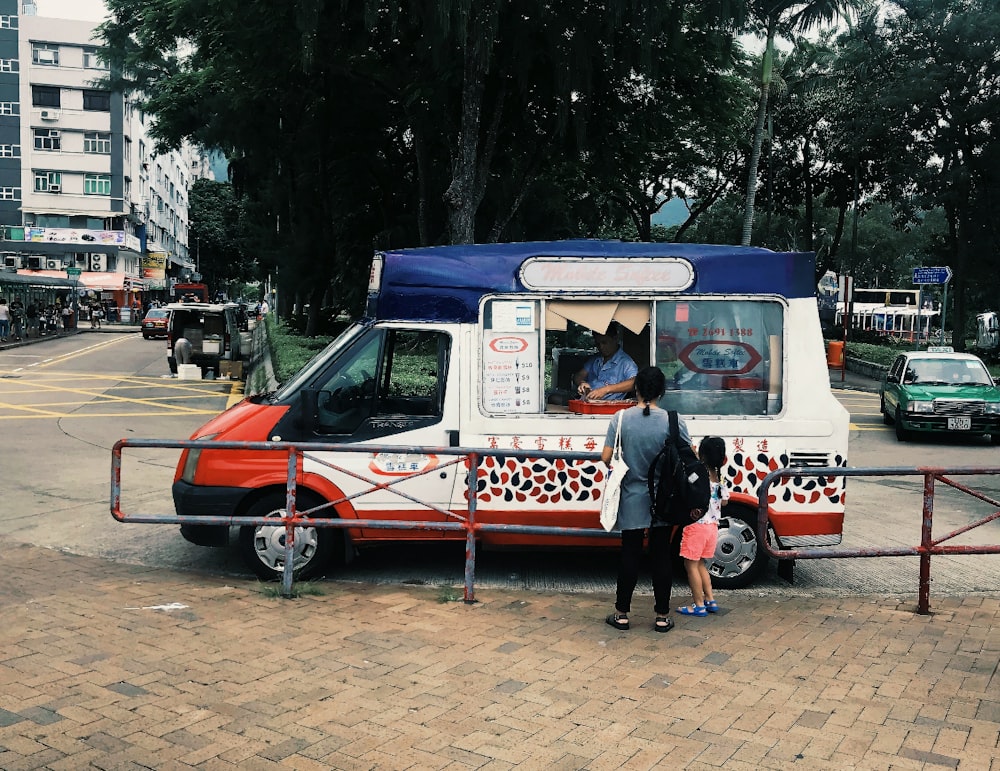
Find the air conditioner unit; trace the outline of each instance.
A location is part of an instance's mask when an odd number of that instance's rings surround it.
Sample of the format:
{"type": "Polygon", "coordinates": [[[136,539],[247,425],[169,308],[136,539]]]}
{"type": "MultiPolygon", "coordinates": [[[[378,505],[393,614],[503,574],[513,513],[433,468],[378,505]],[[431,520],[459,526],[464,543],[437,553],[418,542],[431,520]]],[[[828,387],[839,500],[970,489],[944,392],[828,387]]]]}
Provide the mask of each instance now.
{"type": "Polygon", "coordinates": [[[47,192],[54,193],[61,193],[61,184],[49,184],[48,187],[47,192]]]}
{"type": "Polygon", "coordinates": [[[79,264],[83,264],[87,263],[89,259],[89,255],[86,253],[75,253],[75,262],[79,264]]]}
{"type": "Polygon", "coordinates": [[[94,253],[90,255],[90,270],[94,272],[103,272],[106,268],[106,255],[99,253],[94,253]]]}
{"type": "Polygon", "coordinates": [[[52,258],[46,260],[46,269],[51,270],[58,270],[62,269],[62,261],[58,259],[50,259],[52,258]]]}
{"type": "Polygon", "coordinates": [[[38,256],[29,256],[27,259],[27,268],[30,270],[39,270],[43,268],[44,261],[42,257],[38,256]]]}
{"type": "Polygon", "coordinates": [[[42,109],[40,112],[40,118],[43,120],[58,120],[60,117],[60,113],[58,110],[50,109],[42,109]]]}
{"type": "Polygon", "coordinates": [[[21,258],[16,255],[5,255],[3,259],[3,263],[4,267],[9,268],[20,269],[21,265],[21,258]]]}

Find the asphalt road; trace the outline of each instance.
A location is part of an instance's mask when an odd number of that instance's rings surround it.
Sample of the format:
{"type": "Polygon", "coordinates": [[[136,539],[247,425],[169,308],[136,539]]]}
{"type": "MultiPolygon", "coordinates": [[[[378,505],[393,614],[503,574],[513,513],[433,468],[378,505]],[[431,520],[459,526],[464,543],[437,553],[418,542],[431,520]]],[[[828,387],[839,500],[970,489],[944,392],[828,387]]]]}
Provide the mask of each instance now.
{"type": "MultiPolygon", "coordinates": [[[[111,448],[120,437],[182,439],[241,395],[240,384],[226,381],[180,381],[168,378],[163,341],[143,341],[138,333],[79,335],[0,352],[0,464],[6,504],[0,511],[0,524],[9,539],[120,562],[248,577],[235,549],[210,549],[189,545],[171,525],[120,524],[109,513],[111,448]]],[[[901,444],[880,419],[877,394],[844,390],[836,394],[852,414],[851,467],[919,466],[1000,468],[1000,453],[985,441],[964,437],[901,444]]],[[[609,553],[480,552],[477,556],[476,589],[493,587],[541,590],[613,592],[616,555],[609,553]]],[[[915,546],[920,540],[922,477],[858,477],[849,480],[845,547],[915,546]]],[[[831,595],[875,592],[889,596],[912,595],[918,590],[918,560],[912,557],[798,561],[793,586],[777,577],[774,563],[749,593],[831,595]]],[[[337,577],[359,581],[458,586],[463,582],[464,549],[460,544],[387,547],[365,553],[337,577]]],[[[177,451],[134,450],[125,455],[122,508],[130,513],[171,514],[170,490],[177,451]]],[[[933,558],[931,596],[1000,588],[1000,555],[933,558]]],[[[935,534],[943,534],[995,511],[998,507],[938,484],[935,508],[935,534]]],[[[961,536],[957,543],[1000,543],[1000,520],[961,536]]],[[[964,479],[993,501],[1000,499],[1000,475],[964,479]]]]}

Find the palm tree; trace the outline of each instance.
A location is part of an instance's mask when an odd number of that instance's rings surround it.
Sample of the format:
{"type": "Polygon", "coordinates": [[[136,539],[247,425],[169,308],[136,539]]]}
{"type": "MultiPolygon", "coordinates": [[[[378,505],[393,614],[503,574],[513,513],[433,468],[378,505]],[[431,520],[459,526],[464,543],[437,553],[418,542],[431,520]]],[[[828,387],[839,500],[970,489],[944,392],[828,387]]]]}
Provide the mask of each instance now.
{"type": "Polygon", "coordinates": [[[807,2],[792,0],[751,0],[748,4],[751,14],[766,34],[766,43],[762,57],[760,87],[756,120],[749,166],[741,244],[745,246],[750,245],[754,218],[754,207],[760,158],[766,120],[774,57],[774,41],[777,33],[789,34],[804,33],[832,22],[852,10],[860,8],[865,0],[814,0],[807,2]]]}

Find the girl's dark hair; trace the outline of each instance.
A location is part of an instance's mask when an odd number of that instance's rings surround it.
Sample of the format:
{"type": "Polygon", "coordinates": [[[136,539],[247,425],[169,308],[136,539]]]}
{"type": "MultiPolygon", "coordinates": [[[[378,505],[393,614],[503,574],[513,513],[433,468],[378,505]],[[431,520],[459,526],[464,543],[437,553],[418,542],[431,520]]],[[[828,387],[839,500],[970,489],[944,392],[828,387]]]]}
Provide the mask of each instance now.
{"type": "Polygon", "coordinates": [[[658,367],[650,366],[644,368],[637,373],[635,380],[635,389],[640,398],[647,403],[642,413],[647,416],[651,413],[648,402],[659,399],[665,392],[666,379],[662,371],[658,367]]]}
{"type": "Polygon", "coordinates": [[[710,469],[714,469],[717,475],[721,477],[721,469],[726,457],[726,447],[725,442],[721,437],[715,436],[709,436],[702,439],[698,451],[699,459],[710,469]]]}

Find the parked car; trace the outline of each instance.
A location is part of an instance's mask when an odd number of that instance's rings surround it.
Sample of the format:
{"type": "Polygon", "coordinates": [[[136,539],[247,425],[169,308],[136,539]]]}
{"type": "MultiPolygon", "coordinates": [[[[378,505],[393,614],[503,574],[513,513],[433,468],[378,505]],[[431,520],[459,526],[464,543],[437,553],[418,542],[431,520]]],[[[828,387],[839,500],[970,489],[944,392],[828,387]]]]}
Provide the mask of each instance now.
{"type": "Polygon", "coordinates": [[[898,441],[911,440],[921,434],[947,432],[966,433],[972,435],[989,435],[994,444],[1000,444],[1000,393],[983,361],[973,354],[956,353],[949,347],[931,348],[926,351],[913,351],[900,354],[886,373],[880,388],[880,407],[885,424],[894,425],[898,441]]]}
{"type": "Polygon", "coordinates": [[[168,329],[169,311],[163,308],[152,308],[146,314],[142,321],[141,326],[142,335],[144,339],[149,339],[155,337],[168,337],[168,329]]]}
{"type": "Polygon", "coordinates": [[[212,370],[218,377],[220,362],[224,360],[237,361],[242,360],[241,339],[238,317],[238,305],[234,303],[208,303],[187,302],[169,304],[163,307],[169,312],[168,328],[168,363],[171,373],[177,374],[177,362],[173,352],[177,339],[184,338],[190,342],[192,350],[192,363],[200,366],[203,371],[212,370]]]}

